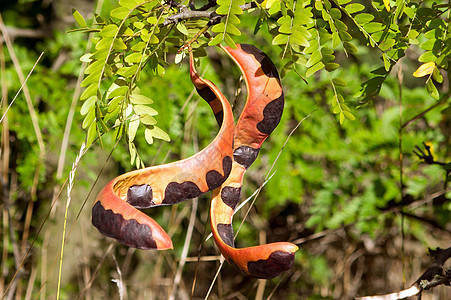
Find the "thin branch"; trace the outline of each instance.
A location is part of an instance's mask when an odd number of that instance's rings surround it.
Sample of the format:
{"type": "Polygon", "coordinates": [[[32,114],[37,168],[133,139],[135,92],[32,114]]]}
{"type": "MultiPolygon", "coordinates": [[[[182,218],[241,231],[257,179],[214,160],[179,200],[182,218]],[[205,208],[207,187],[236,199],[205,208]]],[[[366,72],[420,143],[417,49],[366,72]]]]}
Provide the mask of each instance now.
{"type": "Polygon", "coordinates": [[[442,98],[425,110],[403,123],[400,129],[401,130],[412,123],[413,122],[422,117],[427,113],[437,107],[441,105],[446,103],[446,102],[449,98],[450,93],[449,92],[445,94],[444,94],[442,98]]]}
{"type": "MultiPolygon", "coordinates": [[[[5,31],[7,35],[8,35],[10,39],[21,38],[29,38],[38,39],[48,37],[50,36],[51,31],[42,29],[37,29],[19,28],[7,26],[5,26],[5,31]]],[[[0,43],[3,43],[6,39],[2,36],[0,36],[0,43]]]]}
{"type": "MultiPolygon", "coordinates": [[[[214,11],[192,10],[186,6],[174,1],[170,1],[170,5],[174,7],[178,8],[179,12],[166,18],[166,19],[161,26],[166,26],[170,24],[175,24],[181,21],[190,19],[199,18],[208,18],[209,20],[208,25],[210,26],[219,23],[224,16],[218,14],[214,11]]],[[[253,8],[257,7],[256,3],[252,2],[249,2],[240,6],[243,11],[253,8]]]]}
{"type": "Polygon", "coordinates": [[[396,300],[421,294],[423,290],[429,289],[441,284],[450,285],[451,275],[450,269],[444,270],[443,266],[446,261],[451,257],[451,247],[444,250],[439,248],[435,250],[429,249],[430,255],[436,259],[432,262],[426,270],[413,285],[408,288],[398,292],[382,295],[375,296],[357,297],[356,300],[396,300]]]}

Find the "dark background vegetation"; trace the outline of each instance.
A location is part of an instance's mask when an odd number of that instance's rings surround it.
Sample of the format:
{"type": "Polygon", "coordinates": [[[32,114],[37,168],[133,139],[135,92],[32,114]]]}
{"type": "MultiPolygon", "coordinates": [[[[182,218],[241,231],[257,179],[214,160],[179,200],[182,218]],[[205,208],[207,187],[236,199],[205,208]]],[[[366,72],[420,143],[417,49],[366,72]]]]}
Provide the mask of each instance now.
{"type": "MultiPolygon", "coordinates": [[[[217,279],[213,280],[220,263],[220,255],[211,238],[203,243],[210,230],[208,223],[209,193],[195,201],[145,211],[168,231],[174,241],[174,250],[159,252],[130,249],[100,235],[90,222],[90,209],[96,194],[107,181],[132,168],[126,141],[120,141],[118,145],[108,136],[90,148],[80,161],[76,177],[66,181],[85,138],[80,111],[80,58],[87,50],[87,35],[79,32],[65,33],[76,27],[71,8],[77,9],[90,23],[96,9],[105,17],[117,5],[117,1],[105,1],[102,5],[86,0],[19,0],[0,2],[0,12],[14,50],[12,55],[0,35],[0,59],[2,99],[2,117],[20,87],[19,67],[25,78],[41,54],[45,52],[27,81],[31,109],[23,92],[17,98],[1,123],[1,259],[0,292],[7,299],[65,299],[119,299],[121,293],[124,299],[165,299],[173,295],[178,299],[188,299],[195,279],[194,298],[203,300],[212,284],[210,299],[350,299],[354,297],[394,292],[413,284],[429,265],[428,248],[448,248],[451,244],[451,208],[449,185],[445,184],[446,172],[443,165],[425,162],[413,153],[417,146],[424,151],[424,143],[430,147],[436,162],[450,163],[450,131],[449,70],[441,70],[444,81],[437,85],[441,100],[433,99],[426,89],[425,78],[416,78],[411,75],[419,66],[418,57],[425,51],[412,44],[389,74],[379,93],[363,106],[360,101],[361,84],[375,75],[370,72],[384,66],[379,49],[369,47],[364,37],[351,29],[358,52],[349,56],[337,49],[336,60],[341,66],[331,74],[348,82],[342,93],[356,120],[341,124],[329,105],[333,95],[328,73],[319,72],[308,78],[306,83],[294,72],[288,72],[282,80],[286,97],[286,106],[281,123],[263,146],[258,159],[246,175],[243,191],[247,198],[265,181],[266,176],[275,173],[263,188],[236,238],[239,247],[278,241],[292,241],[300,246],[293,269],[270,281],[244,278],[225,262],[217,279]],[[58,286],[59,262],[64,229],[66,236],[60,283],[58,286]],[[188,244],[184,243],[189,221],[193,220],[193,234],[188,244]],[[184,266],[180,264],[181,251],[189,245],[188,258],[184,266]],[[67,182],[73,184],[71,202],[67,201],[67,182]],[[285,145],[291,130],[301,123],[285,145]],[[68,208],[66,229],[64,225],[66,205],[68,208]],[[17,58],[19,65],[13,63],[13,56],[17,58]],[[181,271],[180,282],[175,274],[181,271]]],[[[176,160],[191,155],[209,143],[216,133],[216,126],[208,107],[193,92],[185,63],[168,65],[162,78],[155,78],[145,68],[138,83],[142,93],[153,99],[159,126],[171,136],[171,143],[157,140],[149,146],[139,131],[135,141],[144,164],[148,166],[176,160]]],[[[240,85],[238,68],[220,51],[210,46],[207,58],[202,58],[200,70],[223,90],[228,99],[233,99],[240,85]]],[[[251,43],[268,53],[280,70],[285,63],[279,58],[280,49],[270,44],[272,38],[265,27],[254,36],[253,29],[258,15],[244,13],[240,27],[242,34],[234,41],[251,43]]],[[[450,287],[440,286],[423,294],[423,299],[449,299],[450,287]]],[[[234,216],[236,232],[248,208],[248,204],[234,216]]],[[[239,106],[246,100],[243,86],[236,100],[239,106]]],[[[431,6],[433,1],[423,1],[422,6],[431,6]]],[[[449,21],[449,10],[442,16],[449,21]]],[[[306,68],[298,68],[302,75],[306,68]]]]}

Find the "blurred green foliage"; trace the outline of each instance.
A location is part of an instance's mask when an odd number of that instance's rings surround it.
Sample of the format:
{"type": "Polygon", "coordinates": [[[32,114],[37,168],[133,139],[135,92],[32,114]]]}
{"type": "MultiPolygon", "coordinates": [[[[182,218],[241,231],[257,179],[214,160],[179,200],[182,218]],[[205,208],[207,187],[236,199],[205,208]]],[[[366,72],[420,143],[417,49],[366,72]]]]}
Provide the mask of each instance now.
{"type": "MultiPolygon", "coordinates": [[[[268,241],[308,238],[311,234],[325,230],[349,229],[346,242],[359,244],[364,237],[370,236],[375,242],[391,238],[392,229],[399,225],[399,213],[404,213],[409,225],[402,229],[425,247],[436,247],[430,243],[435,228],[448,233],[451,208],[449,199],[451,115],[449,95],[450,71],[450,43],[449,6],[431,1],[397,1],[388,11],[382,1],[266,1],[249,10],[234,10],[234,14],[220,13],[233,1],[223,1],[212,10],[225,17],[209,33],[219,36],[210,43],[252,43],[269,54],[283,75],[286,103],[281,123],[263,145],[258,159],[246,175],[243,194],[248,197],[262,184],[273,163],[275,173],[263,189],[237,239],[238,246],[259,244],[256,228],[266,231],[268,241]],[[422,79],[412,75],[423,63],[434,63],[422,79]],[[419,150],[428,153],[423,143],[430,149],[433,160],[427,161],[414,153],[419,150]],[[291,131],[300,121],[300,125],[284,145],[291,131]],[[414,206],[425,199],[428,205],[414,206]],[[235,22],[226,24],[227,17],[235,22]]],[[[34,238],[55,186],[64,179],[56,178],[57,159],[65,126],[81,65],[80,57],[89,64],[83,84],[86,88],[73,121],[64,172],[66,176],[82,142],[94,142],[92,150],[81,160],[88,177],[76,182],[89,189],[97,175],[92,169],[103,163],[104,151],[112,154],[115,165],[114,171],[103,175],[110,179],[133,168],[173,161],[192,155],[209,143],[216,134],[217,126],[208,106],[193,91],[184,54],[176,52],[193,38],[199,42],[191,44],[199,58],[199,70],[220,87],[232,102],[239,86],[244,91],[237,96],[238,108],[245,99],[245,89],[239,82],[240,71],[224,54],[207,44],[211,41],[198,33],[207,26],[207,19],[192,19],[163,25],[164,21],[180,12],[181,8],[158,1],[121,1],[116,5],[109,1],[101,14],[90,17],[74,12],[79,27],[73,24],[70,34],[56,26],[45,36],[34,39],[15,37],[13,47],[24,74],[30,70],[42,50],[46,53],[27,82],[46,144],[46,156],[42,159],[23,93],[16,99],[2,126],[7,126],[12,150],[6,177],[10,198],[3,206],[13,218],[13,232],[17,240],[23,235],[25,214],[29,200],[35,196],[38,211],[32,220],[30,240],[34,238]],[[95,46],[86,49],[88,32],[95,46]],[[38,182],[32,175],[39,169],[38,182]],[[172,142],[154,141],[153,137],[158,138],[172,142]]],[[[320,287],[332,292],[337,287],[330,283],[336,271],[334,263],[325,251],[306,247],[297,257],[294,272],[303,274],[286,287],[286,295],[295,298],[301,288],[312,299],[326,299],[320,287]]],[[[7,26],[22,28],[38,28],[37,13],[44,15],[48,24],[53,21],[42,1],[21,1],[2,6],[2,17],[7,26]]],[[[12,99],[21,86],[9,53],[3,44],[2,87],[7,88],[7,100],[12,99]]],[[[182,204],[171,212],[166,207],[146,212],[166,226],[177,210],[183,210],[188,204],[182,204]]],[[[8,283],[15,269],[12,243],[5,248],[9,258],[2,263],[9,272],[2,279],[8,283]]],[[[179,230],[173,236],[175,249],[171,257],[179,258],[186,232],[179,230]]],[[[199,219],[207,224],[208,196],[200,200],[199,219]]],[[[109,281],[116,265],[112,262],[101,273],[102,280],[109,281]]],[[[77,294],[80,287],[72,282],[63,288],[64,295],[77,294]]],[[[192,241],[193,257],[202,240],[201,233],[192,241]]],[[[245,208],[235,216],[235,232],[244,214],[245,208]]],[[[116,294],[116,290],[107,284],[106,294],[116,294]]],[[[154,261],[140,264],[151,270],[154,261]]],[[[207,243],[208,254],[215,253],[214,247],[207,243]]],[[[100,257],[92,254],[96,263],[100,257]]],[[[99,236],[92,230],[93,239],[99,236]]]]}

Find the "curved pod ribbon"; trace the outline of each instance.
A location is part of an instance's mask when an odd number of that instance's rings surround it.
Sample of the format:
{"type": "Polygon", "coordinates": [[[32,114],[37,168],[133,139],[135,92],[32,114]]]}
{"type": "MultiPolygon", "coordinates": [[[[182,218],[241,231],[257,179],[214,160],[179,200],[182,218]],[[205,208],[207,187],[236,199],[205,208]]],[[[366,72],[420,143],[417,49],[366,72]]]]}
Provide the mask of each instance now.
{"type": "Polygon", "coordinates": [[[172,241],[164,230],[152,219],[137,209],[147,208],[162,205],[170,205],[196,197],[208,191],[218,188],[230,174],[232,162],[232,150],[234,127],[233,115],[228,101],[213,83],[200,77],[194,68],[192,55],[190,55],[190,74],[192,82],[200,94],[209,96],[207,100],[212,108],[215,115],[221,122],[221,127],[215,139],[204,149],[192,157],[171,163],[142,169],[129,172],[117,177],[107,184],[98,195],[92,210],[92,223],[102,234],[115,239],[128,246],[140,249],[156,249],[161,250],[173,248],[172,241]]]}
{"type": "Polygon", "coordinates": [[[137,209],[163,205],[171,205],[200,195],[210,190],[214,190],[210,213],[212,230],[215,241],[224,257],[233,265],[247,275],[262,278],[273,278],[291,267],[298,247],[294,244],[283,242],[239,249],[234,247],[233,229],[231,224],[233,213],[240,199],[242,180],[246,170],[256,158],[262,143],[280,122],[284,104],[284,98],[277,70],[265,53],[250,45],[238,45],[237,49],[222,47],[225,51],[239,66],[245,77],[248,95],[246,104],[235,127],[230,106],[226,99],[213,83],[200,77],[194,67],[193,56],[190,52],[190,75],[195,88],[211,107],[218,123],[221,127],[218,134],[211,144],[194,156],[177,162],[138,170],[124,174],[112,180],[99,194],[93,207],[92,222],[102,234],[116,239],[126,245],[141,249],[165,249],[172,248],[172,242],[164,230],[153,220],[137,209]]]}
{"type": "Polygon", "coordinates": [[[245,77],[247,88],[247,101],[235,129],[232,170],[230,175],[220,188],[214,190],[210,213],[212,231],[216,243],[224,257],[233,265],[247,275],[259,278],[272,278],[289,269],[293,265],[295,252],[299,249],[296,245],[286,242],[275,243],[239,249],[234,247],[234,235],[232,225],[232,219],[234,211],[240,199],[242,182],[245,171],[255,160],[259,152],[261,145],[278,124],[282,115],[284,103],[284,97],[278,73],[272,61],[259,49],[250,45],[237,45],[237,50],[227,47],[223,48],[238,65],[245,77]]]}

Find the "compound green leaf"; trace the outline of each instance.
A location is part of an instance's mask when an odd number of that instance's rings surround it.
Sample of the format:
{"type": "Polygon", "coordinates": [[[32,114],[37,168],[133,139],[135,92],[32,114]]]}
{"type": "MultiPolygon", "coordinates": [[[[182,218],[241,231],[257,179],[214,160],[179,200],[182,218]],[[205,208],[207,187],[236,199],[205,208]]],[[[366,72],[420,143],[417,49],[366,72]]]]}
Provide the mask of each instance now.
{"type": "Polygon", "coordinates": [[[80,97],[80,100],[84,100],[92,96],[96,95],[97,89],[97,85],[98,84],[94,83],[90,85],[89,85],[84,91],[80,97]]]}
{"type": "Polygon", "coordinates": [[[157,126],[153,126],[153,129],[151,129],[152,133],[152,136],[159,139],[169,142],[171,140],[168,134],[158,127],[157,126]]]}
{"type": "Polygon", "coordinates": [[[434,62],[436,61],[438,57],[435,55],[433,51],[428,51],[424,53],[418,58],[418,61],[423,62],[434,62]]]}
{"type": "Polygon", "coordinates": [[[307,62],[306,67],[308,68],[314,65],[321,60],[321,55],[320,51],[317,51],[313,52],[310,58],[307,62]]]}
{"type": "Polygon", "coordinates": [[[347,82],[343,79],[339,78],[333,78],[332,81],[334,84],[334,85],[343,87],[347,86],[347,82]]]}
{"type": "Polygon", "coordinates": [[[93,110],[89,110],[89,111],[82,123],[82,128],[85,129],[90,125],[92,124],[95,119],[95,109],[91,109],[93,110]]]}
{"type": "Polygon", "coordinates": [[[282,34],[278,34],[277,37],[276,35],[272,41],[272,44],[275,45],[282,45],[287,43],[288,41],[288,35],[282,34]]]}
{"type": "Polygon", "coordinates": [[[86,115],[90,110],[95,109],[95,105],[97,98],[96,96],[91,96],[93,97],[89,97],[83,104],[81,108],[80,113],[82,115],[86,115]]]}
{"type": "Polygon", "coordinates": [[[130,63],[139,63],[141,61],[142,57],[142,53],[140,52],[135,52],[130,54],[125,57],[125,62],[130,63]]]}
{"type": "Polygon", "coordinates": [[[345,9],[349,14],[353,14],[363,10],[365,9],[365,6],[359,3],[351,3],[346,6],[345,9]]]}
{"type": "Polygon", "coordinates": [[[99,34],[100,36],[105,38],[106,37],[113,37],[117,35],[118,31],[118,26],[115,24],[109,24],[101,30],[99,34]]]}
{"type": "Polygon", "coordinates": [[[78,26],[83,28],[87,27],[87,24],[84,18],[83,17],[77,10],[73,9],[72,10],[73,16],[75,20],[78,25],[78,26]]]}
{"type": "Polygon", "coordinates": [[[345,41],[343,43],[343,47],[345,48],[348,53],[353,54],[357,53],[357,49],[352,43],[345,41]]]}
{"type": "Polygon", "coordinates": [[[144,105],[135,105],[134,104],[133,109],[135,112],[137,114],[141,116],[146,115],[153,116],[158,115],[158,112],[154,109],[148,106],[144,105]]]}
{"type": "Polygon", "coordinates": [[[439,100],[439,95],[438,91],[433,82],[430,78],[427,82],[427,90],[432,97],[437,100],[439,100]]]}
{"type": "Polygon", "coordinates": [[[228,46],[234,49],[238,48],[237,47],[235,43],[229,34],[225,33],[224,36],[224,40],[228,46]]]}
{"type": "Polygon", "coordinates": [[[183,23],[179,22],[176,26],[176,27],[182,34],[186,36],[190,34],[189,33],[186,27],[183,23]]]}
{"type": "Polygon", "coordinates": [[[135,113],[131,118],[129,124],[128,132],[129,142],[133,142],[134,139],[136,135],[140,122],[139,118],[135,113]]]}
{"type": "Polygon", "coordinates": [[[355,21],[361,25],[367,24],[367,23],[371,22],[374,18],[375,17],[371,14],[367,13],[361,13],[354,16],[355,21]]]}
{"type": "Polygon", "coordinates": [[[313,66],[308,69],[307,69],[306,73],[306,77],[309,77],[318,71],[325,67],[324,63],[320,61],[321,62],[319,62],[313,66]]]}
{"type": "Polygon", "coordinates": [[[93,83],[98,83],[100,79],[101,74],[100,72],[96,72],[94,73],[93,73],[84,78],[80,85],[81,87],[85,87],[93,83]]]}
{"type": "Polygon", "coordinates": [[[121,19],[119,20],[125,19],[128,15],[130,11],[128,8],[120,6],[114,9],[110,12],[110,16],[114,18],[121,19]]]}
{"type": "Polygon", "coordinates": [[[110,99],[118,96],[122,96],[125,95],[128,90],[128,87],[126,86],[122,86],[118,87],[113,90],[108,94],[107,99],[110,99]]]}
{"type": "Polygon", "coordinates": [[[338,32],[334,31],[336,32],[333,32],[332,37],[332,47],[335,48],[339,45],[340,45],[341,41],[340,37],[338,32]]]}
{"type": "Polygon", "coordinates": [[[153,144],[153,135],[151,130],[152,129],[146,128],[144,133],[145,137],[146,140],[149,145],[153,144]]]}
{"type": "Polygon", "coordinates": [[[331,72],[338,68],[339,66],[339,64],[337,63],[326,63],[325,65],[325,69],[329,72],[331,72]]]}
{"type": "Polygon", "coordinates": [[[144,95],[138,94],[132,94],[131,93],[130,98],[131,103],[136,104],[152,104],[153,102],[153,100],[148,97],[144,95]]]}
{"type": "Polygon", "coordinates": [[[382,31],[384,29],[384,25],[382,23],[374,22],[370,22],[372,23],[368,23],[364,25],[363,26],[364,30],[369,33],[374,33],[380,31],[382,31]]]}
{"type": "Polygon", "coordinates": [[[88,147],[93,143],[97,136],[97,127],[95,122],[92,122],[89,127],[87,133],[86,142],[86,146],[88,147]]]}

